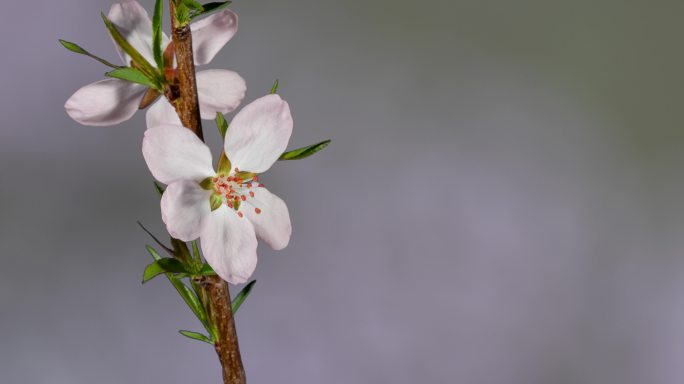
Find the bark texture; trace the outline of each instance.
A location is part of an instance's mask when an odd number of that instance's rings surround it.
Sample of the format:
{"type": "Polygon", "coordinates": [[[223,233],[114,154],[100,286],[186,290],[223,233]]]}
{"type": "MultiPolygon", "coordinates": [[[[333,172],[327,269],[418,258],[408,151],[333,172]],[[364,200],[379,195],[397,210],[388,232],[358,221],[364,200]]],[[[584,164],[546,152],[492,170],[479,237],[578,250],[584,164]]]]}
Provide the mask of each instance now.
{"type": "Polygon", "coordinates": [[[175,107],[178,114],[183,125],[194,132],[200,139],[204,140],[201,122],[193,54],[192,43],[192,36],[190,25],[179,26],[176,21],[173,0],[170,3],[172,26],[172,39],[174,46],[177,66],[178,90],[178,97],[175,101],[175,107]]]}
{"type": "MultiPolygon", "coordinates": [[[[204,296],[208,302],[207,309],[212,323],[218,330],[218,340],[215,340],[215,348],[221,364],[224,384],[246,384],[246,377],[241,358],[236,329],[231,307],[229,285],[218,276],[204,276],[201,282],[204,296]]],[[[197,90],[192,44],[192,37],[189,25],[181,26],[177,25],[175,15],[174,0],[169,0],[170,5],[172,25],[172,39],[176,57],[178,83],[170,85],[171,89],[167,91],[174,94],[174,105],[183,125],[195,133],[200,139],[204,140],[203,136],[197,90]]]]}

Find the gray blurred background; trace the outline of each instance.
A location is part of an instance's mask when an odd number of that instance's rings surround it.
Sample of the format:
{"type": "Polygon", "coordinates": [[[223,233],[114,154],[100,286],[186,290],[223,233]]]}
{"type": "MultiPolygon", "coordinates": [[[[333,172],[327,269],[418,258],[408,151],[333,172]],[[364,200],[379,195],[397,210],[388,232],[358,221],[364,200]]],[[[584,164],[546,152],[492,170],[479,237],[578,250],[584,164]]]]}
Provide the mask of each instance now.
{"type": "MultiPolygon", "coordinates": [[[[684,382],[684,178],[684,132],[682,118],[684,3],[678,1],[394,0],[251,0],[234,2],[241,19],[239,34],[207,68],[236,69],[248,82],[247,102],[267,93],[275,77],[281,80],[281,94],[290,102],[296,122],[291,148],[331,138],[334,144],[310,160],[277,164],[262,179],[289,204],[295,230],[289,247],[276,253],[261,244],[256,289],[236,318],[249,383],[261,383],[672,384],[684,382]]],[[[0,245],[0,383],[10,384],[220,383],[218,363],[212,348],[177,335],[178,330],[201,328],[164,278],[141,286],[141,270],[150,260],[143,247],[150,241],[134,222],[140,220],[162,235],[158,200],[140,152],[144,113],[120,126],[101,128],[79,126],[65,115],[62,104],[77,88],[101,78],[106,67],[68,52],[57,43],[58,37],[73,41],[110,60],[118,59],[98,15],[112,4],[108,0],[5,1],[0,16],[2,67],[0,74],[0,245]]],[[[218,136],[210,122],[204,128],[216,149],[218,136]]],[[[153,0],[142,1],[149,11],[153,0]]]]}

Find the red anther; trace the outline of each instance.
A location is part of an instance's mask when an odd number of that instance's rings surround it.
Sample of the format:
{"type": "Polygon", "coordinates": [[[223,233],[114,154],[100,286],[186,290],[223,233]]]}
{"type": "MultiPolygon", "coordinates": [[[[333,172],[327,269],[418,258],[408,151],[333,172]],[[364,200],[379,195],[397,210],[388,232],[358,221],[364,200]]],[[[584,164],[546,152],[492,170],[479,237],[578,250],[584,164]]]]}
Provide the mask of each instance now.
{"type": "Polygon", "coordinates": [[[264,187],[264,184],[260,184],[262,183],[258,184],[258,187],[264,187]]]}
{"type": "Polygon", "coordinates": [[[258,181],[258,175],[255,174],[253,177],[254,182],[255,181],[258,181]]]}
{"type": "Polygon", "coordinates": [[[230,201],[228,201],[227,204],[230,208],[233,208],[233,203],[230,201]]]}
{"type": "Polygon", "coordinates": [[[261,212],[261,209],[259,208],[255,208],[255,212],[258,214],[262,213],[261,212]]]}
{"type": "Polygon", "coordinates": [[[246,201],[246,196],[245,195],[241,195],[240,197],[242,201],[246,201]]]}
{"type": "Polygon", "coordinates": [[[249,193],[250,197],[254,197],[255,195],[253,191],[249,191],[249,193]]]}
{"type": "Polygon", "coordinates": [[[244,216],[242,212],[238,212],[238,216],[241,218],[244,216]]]}
{"type": "Polygon", "coordinates": [[[214,183],[218,182],[218,178],[216,177],[214,177],[213,180],[214,183]]]}

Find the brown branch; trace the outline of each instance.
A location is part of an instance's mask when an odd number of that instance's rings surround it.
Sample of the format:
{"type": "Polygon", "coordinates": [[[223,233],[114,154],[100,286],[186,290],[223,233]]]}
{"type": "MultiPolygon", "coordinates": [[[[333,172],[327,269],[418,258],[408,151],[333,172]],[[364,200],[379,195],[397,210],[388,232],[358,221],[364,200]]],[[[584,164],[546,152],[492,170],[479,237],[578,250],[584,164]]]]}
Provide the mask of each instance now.
{"type": "Polygon", "coordinates": [[[231,302],[228,284],[217,276],[205,276],[202,285],[207,296],[210,302],[209,315],[216,327],[219,335],[219,339],[215,341],[215,348],[222,366],[223,379],[225,384],[246,384],[246,375],[242,364],[239,346],[235,324],[231,308],[231,302]]]}
{"type": "Polygon", "coordinates": [[[199,106],[192,45],[192,36],[190,25],[179,26],[176,20],[175,13],[174,0],[170,0],[170,4],[172,25],[172,37],[176,59],[178,84],[173,84],[169,87],[178,87],[178,94],[175,95],[175,90],[170,90],[177,98],[174,103],[178,114],[183,125],[195,133],[199,138],[203,140],[203,136],[199,106]]]}
{"type": "MultiPolygon", "coordinates": [[[[229,285],[218,276],[204,276],[200,285],[203,290],[203,295],[208,302],[207,309],[209,313],[211,324],[217,328],[218,338],[215,342],[215,348],[222,366],[223,380],[224,384],[246,384],[246,377],[241,358],[236,329],[231,307],[229,285]]],[[[191,30],[189,25],[179,26],[175,16],[174,0],[169,0],[170,5],[172,25],[172,38],[176,57],[178,82],[169,85],[166,91],[168,99],[174,104],[183,125],[195,133],[200,139],[204,140],[201,123],[193,55],[191,30]]]]}

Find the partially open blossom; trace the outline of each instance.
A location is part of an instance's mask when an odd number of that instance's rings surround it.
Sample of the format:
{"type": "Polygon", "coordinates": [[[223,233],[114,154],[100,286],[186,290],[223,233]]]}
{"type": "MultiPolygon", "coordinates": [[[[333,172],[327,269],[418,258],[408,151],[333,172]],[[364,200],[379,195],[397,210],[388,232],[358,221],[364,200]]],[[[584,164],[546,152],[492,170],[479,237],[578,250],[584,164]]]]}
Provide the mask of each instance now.
{"type": "MultiPolygon", "coordinates": [[[[83,125],[102,126],[114,125],[129,119],[139,108],[140,103],[148,89],[143,85],[112,78],[99,81],[82,87],[65,103],[65,108],[69,116],[83,125]]],[[[227,113],[236,109],[244,97],[246,88],[244,79],[234,72],[227,70],[208,70],[198,72],[196,77],[201,115],[202,119],[213,119],[217,112],[227,113]]],[[[195,65],[208,64],[220,50],[237,32],[238,19],[236,14],[230,10],[223,10],[191,24],[195,65]]],[[[108,17],[129,43],[151,63],[154,63],[152,36],[152,22],[147,12],[136,0],[125,0],[111,7],[108,17]]],[[[181,124],[174,109],[165,97],[161,97],[147,111],[147,124],[157,125],[166,122],[181,124]]],[[[126,66],[131,65],[131,58],[115,44],[121,58],[126,66]]],[[[162,38],[162,47],[165,51],[171,41],[165,34],[162,38]]],[[[172,69],[166,76],[175,76],[172,69]]]]}
{"type": "Polygon", "coordinates": [[[237,113],[230,124],[224,143],[224,151],[230,163],[228,169],[216,172],[213,167],[210,149],[189,130],[179,125],[164,124],[148,128],[143,139],[143,154],[150,171],[156,179],[168,185],[161,199],[162,218],[170,235],[184,241],[190,241],[200,237],[202,250],[207,261],[222,278],[233,284],[246,282],[256,267],[257,236],[275,249],[281,249],[287,246],[291,233],[291,226],[288,209],[284,202],[265,188],[258,180],[258,174],[267,171],[286,149],[292,131],[293,123],[288,104],[276,94],[265,96],[254,101],[237,113]]]}

